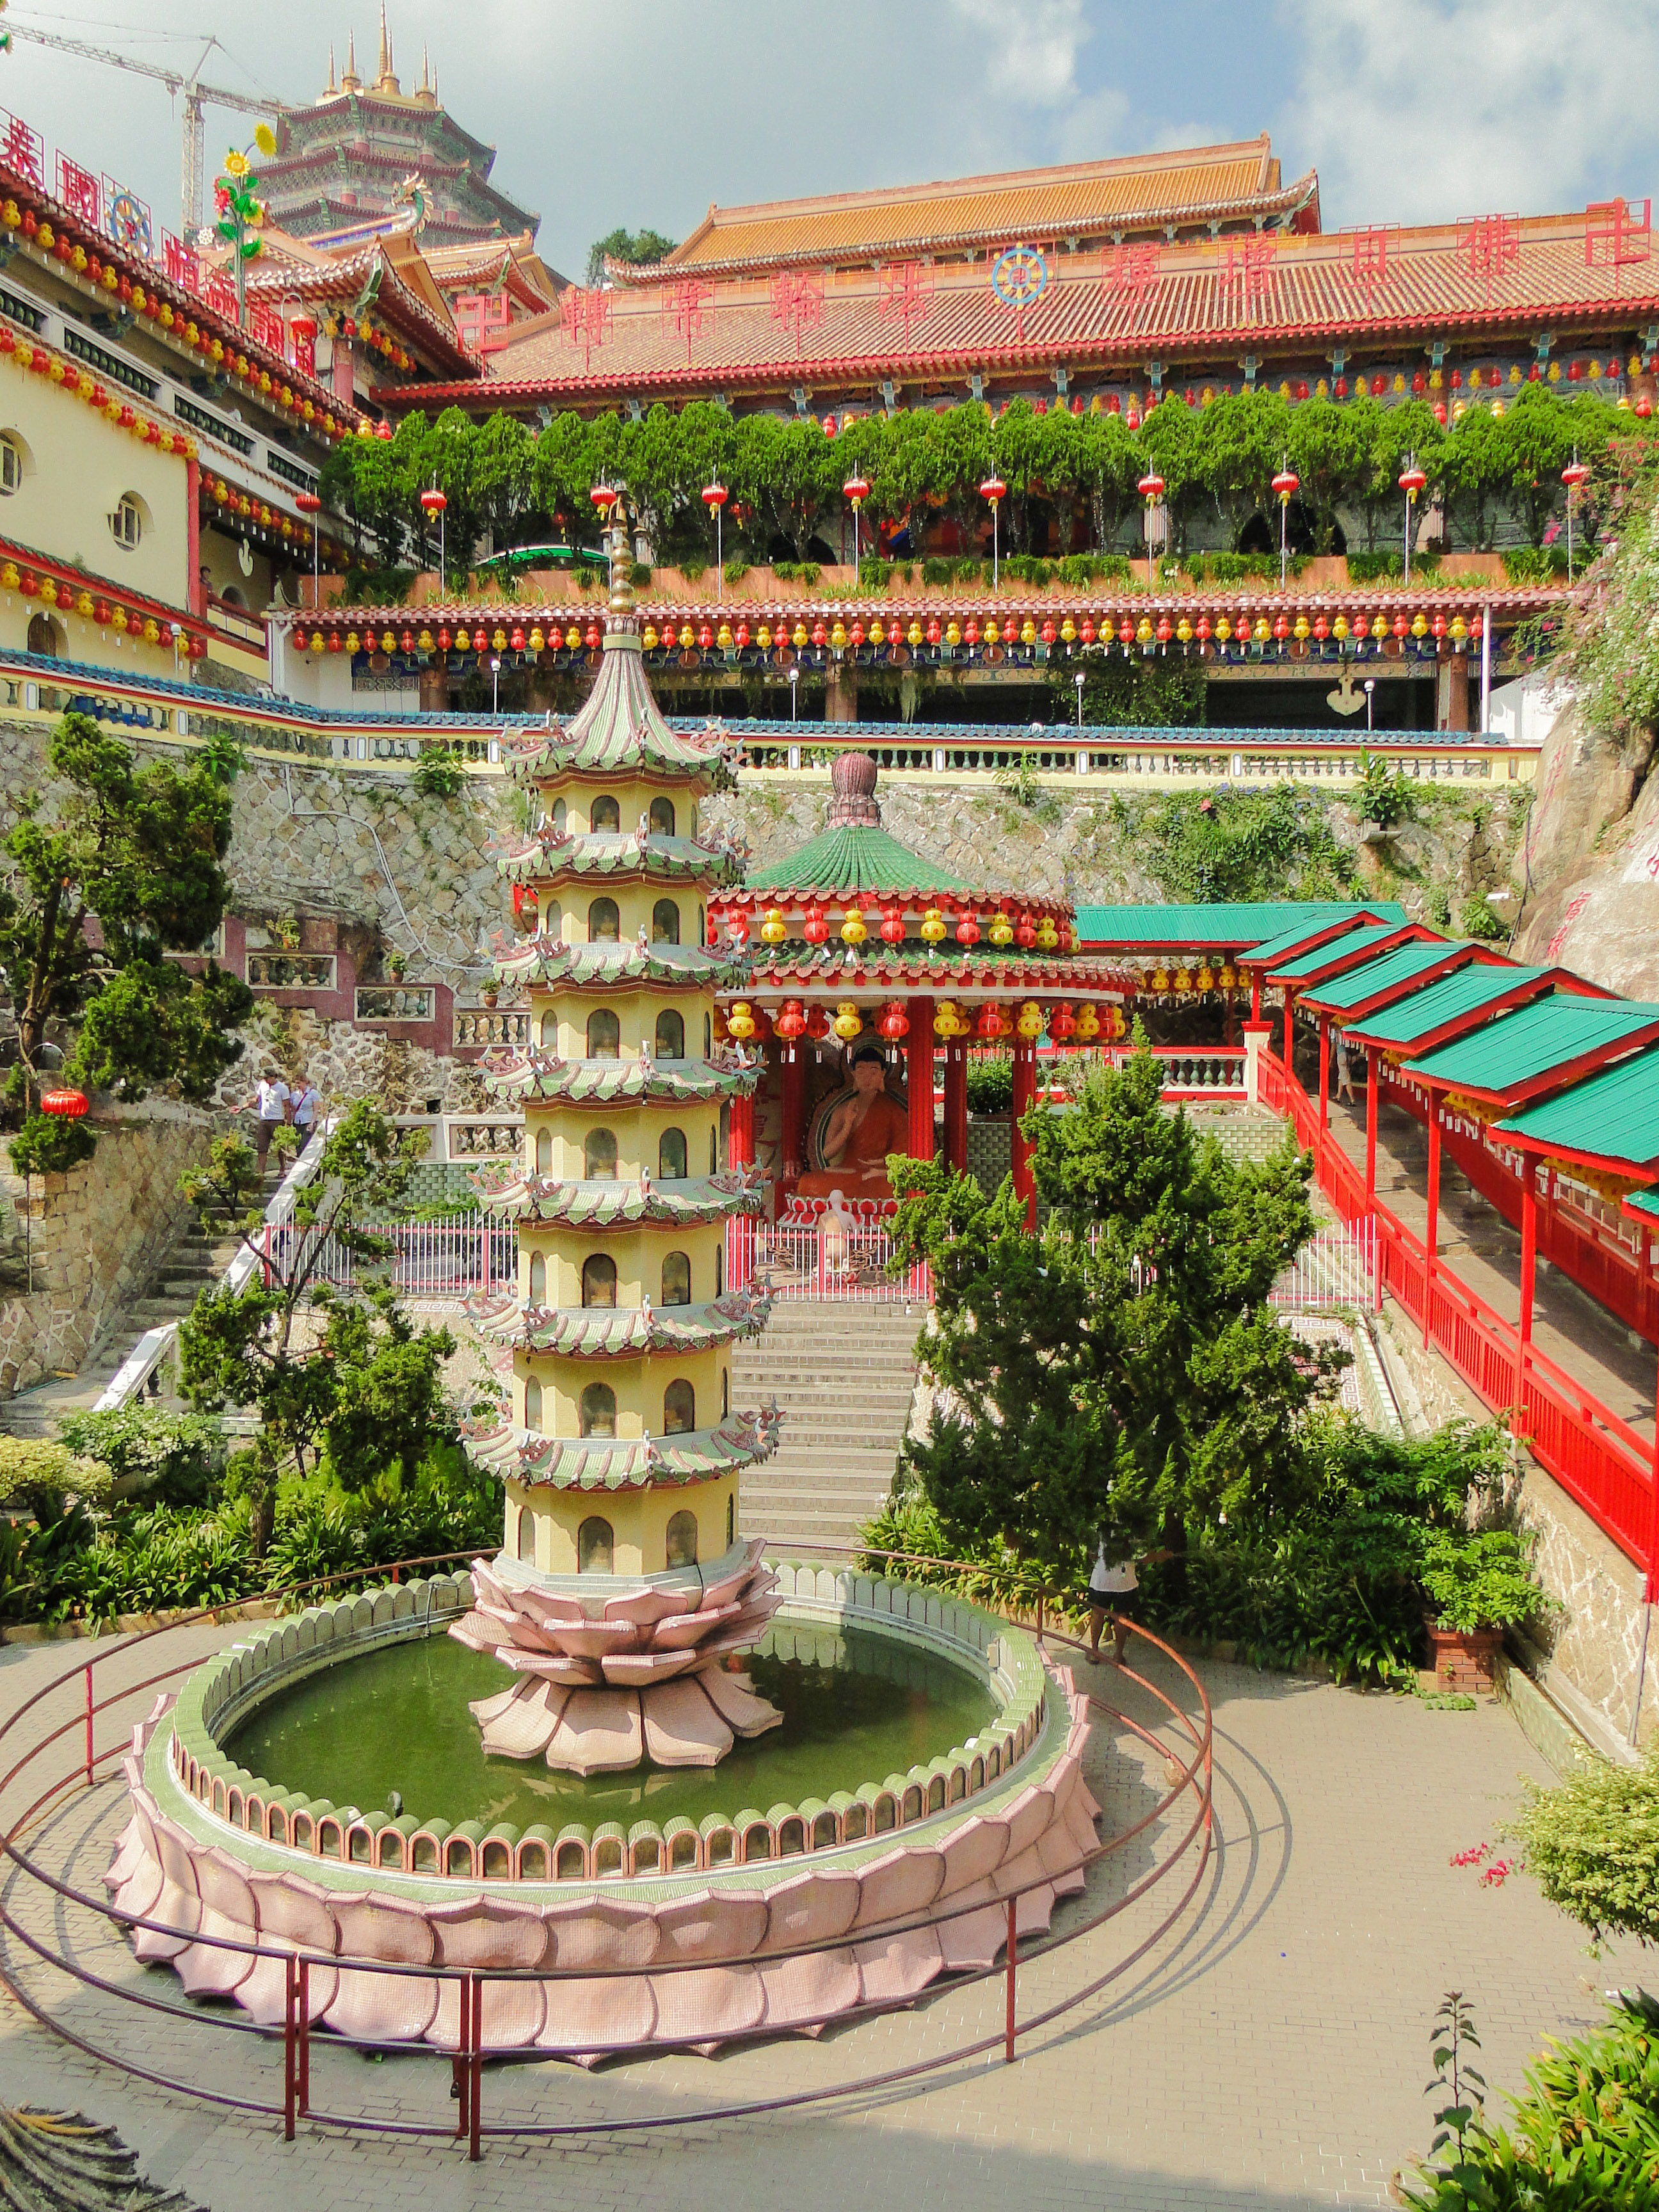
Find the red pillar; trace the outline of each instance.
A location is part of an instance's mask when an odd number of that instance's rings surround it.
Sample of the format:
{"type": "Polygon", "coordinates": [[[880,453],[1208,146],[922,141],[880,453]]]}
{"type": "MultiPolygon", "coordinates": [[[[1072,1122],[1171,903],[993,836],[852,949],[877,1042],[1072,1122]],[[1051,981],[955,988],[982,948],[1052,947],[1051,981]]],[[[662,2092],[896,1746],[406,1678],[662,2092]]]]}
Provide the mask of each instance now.
{"type": "Polygon", "coordinates": [[[1533,1155],[1524,1157],[1522,1180],[1522,1247],[1520,1267],[1520,1298],[1516,1385],[1516,1415],[1513,1432],[1517,1436],[1523,1434],[1527,1376],[1532,1340],[1535,1274],[1537,1212],[1536,1195],[1537,1164],[1533,1155]]]}
{"type": "Polygon", "coordinates": [[[187,567],[185,605],[199,618],[206,618],[206,596],[200,580],[199,461],[193,458],[185,461],[186,556],[187,567]]]}
{"type": "Polygon", "coordinates": [[[1293,1062],[1294,1024],[1294,993],[1292,988],[1287,985],[1284,988],[1284,1056],[1288,1085],[1295,1082],[1293,1062]]]}
{"type": "Polygon", "coordinates": [[[729,1164],[732,1167],[752,1164],[755,1158],[755,1099],[750,1096],[733,1096],[731,1103],[729,1130],[729,1164]]]}
{"type": "Polygon", "coordinates": [[[1423,1328],[1423,1343],[1426,1348],[1430,1342],[1431,1307],[1437,1248],[1437,1224],[1441,1158],[1441,1128],[1438,1097],[1431,1093],[1429,1106],[1429,1144],[1423,1328]]]}
{"type": "Polygon", "coordinates": [[[964,1172],[967,1165],[967,1104],[966,1076],[967,1049],[964,1039],[952,1036],[946,1043],[944,1110],[945,1162],[957,1172],[964,1172]]]}
{"type": "Polygon", "coordinates": [[[784,1184],[793,1186],[804,1170],[803,1146],[804,1064],[797,1043],[791,1040],[783,1045],[781,1067],[781,1178],[784,1184]]]}
{"type": "Polygon", "coordinates": [[[1319,1017],[1320,1115],[1320,1124],[1322,1130],[1328,1128],[1328,1103],[1330,1046],[1329,1018],[1322,1011],[1319,1017]]]}
{"type": "Polygon", "coordinates": [[[1260,969],[1251,973],[1251,1021],[1257,1022],[1261,1021],[1261,975],[1260,969]]]}
{"type": "Polygon", "coordinates": [[[1026,1202],[1028,1224],[1036,1226],[1035,1187],[1030,1164],[1033,1145],[1021,1132],[1020,1121],[1036,1099],[1036,1041],[1017,1036],[1014,1043],[1012,1073],[1012,1170],[1016,1194],[1026,1202]]]}
{"type": "Polygon", "coordinates": [[[1376,1047],[1367,1047],[1368,1073],[1366,1146],[1366,1205],[1369,1212],[1375,1213],[1376,1154],[1380,1101],[1380,1052],[1376,1047]]]}
{"type": "Polygon", "coordinates": [[[909,1025],[906,1046],[908,1107],[908,1148],[911,1158],[929,1162],[934,1158],[935,1129],[933,1113],[933,1029],[934,1000],[930,996],[910,998],[907,1006],[909,1025]]]}

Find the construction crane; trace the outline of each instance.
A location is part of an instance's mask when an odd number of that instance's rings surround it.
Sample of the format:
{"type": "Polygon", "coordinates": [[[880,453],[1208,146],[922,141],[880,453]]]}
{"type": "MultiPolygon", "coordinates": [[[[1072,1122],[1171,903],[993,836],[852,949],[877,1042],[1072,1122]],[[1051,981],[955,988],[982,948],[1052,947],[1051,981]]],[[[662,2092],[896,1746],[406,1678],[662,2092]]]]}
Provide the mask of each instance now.
{"type": "Polygon", "coordinates": [[[199,72],[215,47],[230,58],[216,37],[208,36],[195,69],[188,73],[130,58],[115,51],[21,25],[13,19],[7,25],[11,37],[101,63],[164,82],[173,94],[183,94],[181,182],[182,229],[188,238],[205,221],[205,141],[204,105],[209,103],[258,116],[280,116],[283,104],[201,82],[199,72]]]}

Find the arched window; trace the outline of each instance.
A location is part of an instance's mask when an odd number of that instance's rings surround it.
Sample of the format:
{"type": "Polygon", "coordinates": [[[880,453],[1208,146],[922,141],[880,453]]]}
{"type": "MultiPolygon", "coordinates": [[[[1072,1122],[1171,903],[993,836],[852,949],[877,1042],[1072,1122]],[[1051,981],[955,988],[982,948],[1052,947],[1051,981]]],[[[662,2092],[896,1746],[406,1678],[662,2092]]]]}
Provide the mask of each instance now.
{"type": "Polygon", "coordinates": [[[683,1017],[676,1011],[668,1008],[658,1015],[655,1028],[655,1056],[660,1060],[679,1060],[684,1058],[684,1030],[683,1017]]]}
{"type": "Polygon", "coordinates": [[[543,1394],[541,1382],[533,1376],[526,1380],[525,1400],[525,1426],[532,1433],[540,1433],[543,1416],[543,1394]]]}
{"type": "Polygon", "coordinates": [[[659,899],[653,905],[652,924],[652,942],[678,945],[680,940],[680,914],[677,903],[671,899],[659,899]]]}
{"type": "Polygon", "coordinates": [[[583,1167],[584,1177],[587,1180],[615,1180],[617,1173],[617,1145],[615,1133],[606,1129],[596,1129],[589,1132],[584,1140],[583,1167]]]}
{"type": "Polygon", "coordinates": [[[538,1042],[544,1049],[556,1050],[558,1043],[558,1019],[556,1012],[550,1011],[542,1016],[538,1042]]]}
{"type": "Polygon", "coordinates": [[[735,1514],[736,1500],[735,1492],[728,1493],[726,1510],[726,1547],[729,1551],[735,1542],[735,1514]]]}
{"type": "Polygon", "coordinates": [[[617,1271],[614,1260],[608,1254],[598,1253],[590,1255],[583,1263],[581,1277],[581,1302],[584,1308],[615,1308],[617,1302],[617,1271]]]}
{"type": "Polygon", "coordinates": [[[557,900],[550,900],[544,904],[527,910],[527,918],[534,921],[540,934],[556,940],[562,936],[562,913],[557,900]]]}
{"type": "Polygon", "coordinates": [[[44,613],[37,613],[30,619],[27,636],[27,649],[31,653],[46,657],[58,657],[62,651],[62,633],[51,617],[44,613]]]}
{"type": "Polygon", "coordinates": [[[683,1509],[671,1516],[666,1528],[665,1566],[670,1570],[694,1566],[697,1564],[697,1526],[696,1514],[683,1509]]]}
{"type": "Polygon", "coordinates": [[[696,1426],[695,1389],[688,1379],[679,1378],[670,1382],[665,1392],[663,1434],[670,1435],[693,1431],[696,1426]]]}
{"type": "Polygon", "coordinates": [[[579,1572],[612,1573],[614,1560],[614,1536],[611,1526],[605,1519],[596,1516],[584,1520],[579,1528],[577,1543],[579,1572]]]}
{"type": "Polygon", "coordinates": [[[517,1556],[520,1563],[533,1566],[536,1561],[536,1538],[535,1516],[529,1504],[520,1508],[518,1523],[517,1556]]]}
{"type": "Polygon", "coordinates": [[[551,1173],[553,1163],[553,1139],[550,1128],[544,1127],[537,1132],[535,1142],[537,1172],[543,1174],[551,1173]]]}
{"type": "Polygon", "coordinates": [[[703,1018],[703,1055],[706,1060],[712,1056],[712,1016],[706,1012],[703,1018]]]}
{"type": "Polygon", "coordinates": [[[529,1273],[529,1301],[532,1305],[544,1306],[546,1303],[546,1261],[544,1255],[539,1253],[533,1255],[531,1261],[529,1273]]]}
{"type": "Polygon", "coordinates": [[[700,945],[706,941],[707,933],[705,907],[700,902],[697,910],[697,941],[700,945]]]}
{"type": "Polygon", "coordinates": [[[579,1413],[580,1432],[582,1437],[608,1438],[615,1437],[617,1411],[614,1390],[607,1384],[595,1383],[588,1386],[580,1396],[579,1413]]]}
{"type": "Polygon", "coordinates": [[[562,836],[566,829],[568,818],[567,801],[561,797],[555,801],[551,818],[552,827],[556,834],[562,836]]]}
{"type": "Polygon", "coordinates": [[[610,1009],[597,1009],[589,1016],[586,1030],[586,1058],[599,1060],[617,1060],[620,1055],[620,1027],[617,1015],[610,1009]]]}
{"type": "Polygon", "coordinates": [[[711,1176],[718,1173],[719,1151],[719,1132],[717,1124],[711,1124],[709,1133],[709,1154],[708,1172],[711,1176]]]}
{"type": "Polygon", "coordinates": [[[672,799],[665,795],[659,795],[651,801],[648,817],[650,832],[654,835],[673,836],[676,833],[676,812],[672,799]]]}
{"type": "MultiPolygon", "coordinates": [[[[32,462],[24,442],[16,432],[9,430],[0,434],[0,495],[12,495],[20,489],[25,475],[32,471],[32,462]]],[[[671,804],[668,835],[672,833],[672,811],[671,804]]]]}
{"type": "Polygon", "coordinates": [[[721,1416],[722,1421],[729,1417],[729,1370],[723,1368],[720,1374],[721,1393],[721,1416]]]}
{"type": "Polygon", "coordinates": [[[588,914],[588,940],[593,943],[618,941],[620,931],[619,915],[617,902],[608,897],[602,897],[592,901],[588,914]]]}
{"type": "Polygon", "coordinates": [[[717,1299],[724,1295],[724,1240],[716,1245],[714,1264],[714,1293],[717,1299]]]}
{"type": "Polygon", "coordinates": [[[684,1133],[678,1128],[669,1128],[663,1133],[659,1144],[659,1178],[665,1181],[684,1179],[687,1174],[687,1149],[684,1133]]]}
{"type": "Polygon", "coordinates": [[[596,798],[592,802],[590,813],[590,828],[596,833],[616,833],[620,831],[620,814],[619,803],[614,796],[605,795],[596,798]]]}
{"type": "Polygon", "coordinates": [[[137,550],[148,518],[143,503],[135,493],[126,492],[121,495],[108,518],[109,527],[118,547],[126,550],[137,550]]]}
{"type": "Polygon", "coordinates": [[[661,1303],[664,1307],[689,1304],[691,1301],[690,1255],[676,1250],[666,1255],[662,1264],[661,1285],[661,1303]]]}

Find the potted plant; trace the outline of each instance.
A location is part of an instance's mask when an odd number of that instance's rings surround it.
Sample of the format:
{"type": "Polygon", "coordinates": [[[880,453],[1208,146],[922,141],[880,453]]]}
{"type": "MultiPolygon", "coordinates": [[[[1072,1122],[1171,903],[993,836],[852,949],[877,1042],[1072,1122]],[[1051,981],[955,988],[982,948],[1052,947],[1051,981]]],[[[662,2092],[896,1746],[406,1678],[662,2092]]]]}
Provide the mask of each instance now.
{"type": "Polygon", "coordinates": [[[1433,1655],[1437,1689],[1492,1692],[1494,1687],[1497,1659],[1505,1632],[1546,1611],[1561,1611],[1559,1601],[1540,1589],[1532,1576],[1529,1552],[1514,1529],[1502,1528],[1474,1532],[1462,1529],[1434,1531],[1427,1541],[1419,1580],[1430,1604],[1425,1623],[1433,1655]]]}

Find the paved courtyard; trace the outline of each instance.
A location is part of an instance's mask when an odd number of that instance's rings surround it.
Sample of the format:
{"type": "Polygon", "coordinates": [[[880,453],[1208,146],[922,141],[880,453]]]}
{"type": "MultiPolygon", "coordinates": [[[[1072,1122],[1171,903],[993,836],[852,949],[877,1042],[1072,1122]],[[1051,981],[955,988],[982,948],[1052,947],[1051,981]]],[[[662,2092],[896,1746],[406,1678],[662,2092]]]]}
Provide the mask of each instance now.
{"type": "MultiPolygon", "coordinates": [[[[271,2128],[155,2093],[46,2035],[12,1996],[0,1996],[0,2100],[76,2106],[122,2129],[149,2174],[218,2212],[372,2204],[608,2209],[708,2199],[730,2212],[793,2203],[1006,2208],[1293,2207],[1384,2203],[1390,2172],[1427,2145],[1427,2027],[1443,1991],[1461,1987],[1474,2003],[1493,2087],[1516,2087],[1543,2036],[1581,2028],[1600,2017],[1601,1986],[1638,1978],[1634,1954],[1589,1961],[1577,1935],[1520,1875],[1495,1890],[1448,1863],[1453,1852],[1494,1838],[1526,1775],[1550,1778],[1501,1706],[1458,1712],[1221,1664],[1202,1669],[1215,1714],[1216,1849],[1181,1925],[1099,1996],[1030,2039],[1013,2068],[983,2057],[872,2096],[759,2120],[692,2124],[700,2110],[874,2075],[997,2032],[1001,1980],[938,1992],[911,2011],[832,2034],[708,2059],[669,2057],[586,2073],[556,2064],[486,2069],[484,2115],[570,2124],[659,2112],[677,2119],[667,2131],[540,2144],[490,2142],[476,2168],[449,2145],[350,2139],[306,2128],[290,2147],[271,2128]]],[[[131,2058],[234,2095],[281,2096],[281,2050],[79,1990],[4,1937],[6,1976],[131,2058]]],[[[313,2105],[431,2122],[449,2114],[447,2064],[428,2056],[371,2060],[318,2047],[313,2105]]],[[[1084,1986],[1131,1950],[1167,1908],[1162,1887],[1117,1920],[1021,1974],[1022,2014],[1084,1986]]],[[[118,1787],[76,1794],[38,1840],[42,1859],[93,1890],[123,1814],[118,1787]]],[[[28,1927],[64,1932],[94,1970],[188,2011],[170,1974],[141,1969],[84,1914],[21,1893],[14,1873],[6,1893],[28,1927]]],[[[1091,1754],[1091,1782],[1121,1827],[1162,1788],[1158,1770],[1126,1732],[1102,1722],[1091,1754]]],[[[77,1656],[64,1644],[0,1651],[0,1708],[8,1712],[77,1656]]],[[[1092,1897],[1066,1909],[1079,1917],[1143,1872],[1151,1854],[1135,1846],[1097,1869],[1092,1897]]],[[[1152,1713],[1145,1694],[1086,1668],[1127,1710],[1152,1713]]],[[[62,1691],[40,1712],[68,1718],[74,1698],[62,1691]]],[[[199,1647],[234,1639],[233,1630],[200,1630],[199,1647]]]]}

